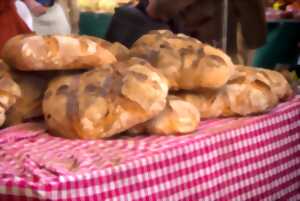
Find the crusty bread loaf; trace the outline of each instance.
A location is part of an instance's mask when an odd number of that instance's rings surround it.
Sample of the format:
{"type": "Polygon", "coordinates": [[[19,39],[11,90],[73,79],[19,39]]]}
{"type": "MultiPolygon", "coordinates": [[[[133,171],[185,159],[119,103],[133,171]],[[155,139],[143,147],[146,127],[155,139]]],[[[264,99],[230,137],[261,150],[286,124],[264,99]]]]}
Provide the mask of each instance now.
{"type": "Polygon", "coordinates": [[[145,133],[161,135],[180,135],[192,132],[196,130],[200,122],[200,114],[198,110],[194,105],[175,96],[171,95],[168,98],[168,102],[166,107],[163,112],[162,112],[151,120],[147,122],[137,126],[129,130],[130,133],[136,134],[141,133],[145,133]]]}
{"type": "Polygon", "coordinates": [[[105,66],[77,75],[60,77],[51,82],[44,98],[43,105],[43,110],[49,129],[58,135],[69,138],[97,139],[110,137],[120,133],[136,125],[147,121],[160,113],[165,108],[168,91],[167,81],[158,71],[145,61],[137,58],[132,58],[128,61],[105,66]]]}
{"type": "Polygon", "coordinates": [[[244,66],[238,66],[237,68],[237,72],[240,73],[254,73],[262,79],[265,77],[265,82],[271,87],[273,92],[279,99],[280,100],[284,100],[289,97],[290,97],[293,92],[293,91],[290,85],[285,77],[280,73],[276,71],[266,69],[262,68],[256,68],[244,66]]]}
{"type": "Polygon", "coordinates": [[[1,60],[0,61],[0,125],[1,127],[4,123],[6,119],[6,111],[10,109],[11,106],[15,104],[17,100],[21,95],[21,91],[19,87],[16,83],[12,78],[10,74],[8,66],[1,60]]]}
{"type": "Polygon", "coordinates": [[[274,71],[238,66],[236,72],[224,88],[216,91],[208,91],[195,94],[184,93],[179,96],[189,102],[193,103],[199,110],[203,118],[227,117],[232,116],[244,116],[262,113],[267,111],[275,106],[281,99],[290,95],[291,90],[286,80],[274,71]],[[283,85],[277,85],[273,83],[279,82],[280,79],[283,85]]]}
{"type": "Polygon", "coordinates": [[[111,44],[103,40],[97,38],[86,36],[61,36],[57,35],[49,36],[42,36],[32,34],[28,35],[19,35],[9,40],[4,46],[2,54],[3,58],[10,66],[23,71],[59,70],[82,69],[96,67],[102,64],[108,64],[116,62],[116,58],[108,49],[111,44]]]}
{"type": "Polygon", "coordinates": [[[172,90],[177,90],[181,89],[188,90],[195,90],[201,88],[215,89],[223,87],[227,82],[234,72],[234,66],[230,58],[224,53],[222,51],[211,46],[200,42],[193,38],[180,34],[176,35],[168,31],[159,31],[161,30],[151,32],[143,36],[135,42],[131,50],[131,55],[143,58],[149,61],[153,66],[158,68],[166,77],[172,90]]]}
{"type": "Polygon", "coordinates": [[[22,95],[17,101],[7,112],[7,116],[6,125],[10,126],[31,120],[36,118],[43,117],[42,106],[42,102],[44,94],[47,88],[48,83],[52,75],[46,75],[43,73],[32,73],[16,71],[11,72],[13,78],[20,87],[22,95]]]}

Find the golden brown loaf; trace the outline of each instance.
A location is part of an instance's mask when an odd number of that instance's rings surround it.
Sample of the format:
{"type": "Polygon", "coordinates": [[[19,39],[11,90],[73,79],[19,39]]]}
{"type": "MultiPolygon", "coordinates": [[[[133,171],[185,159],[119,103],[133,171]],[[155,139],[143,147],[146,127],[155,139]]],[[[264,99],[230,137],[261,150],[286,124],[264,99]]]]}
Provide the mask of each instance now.
{"type": "Polygon", "coordinates": [[[0,61],[0,125],[1,127],[4,123],[6,119],[6,114],[5,114],[10,108],[12,106],[16,103],[17,99],[21,96],[21,91],[19,87],[16,83],[12,78],[10,74],[8,66],[1,60],[0,61]]]}
{"type": "Polygon", "coordinates": [[[236,70],[240,73],[246,72],[251,73],[251,71],[255,73],[262,79],[265,77],[265,82],[272,88],[272,92],[280,99],[278,100],[283,100],[289,97],[290,97],[293,92],[291,87],[289,83],[285,77],[280,73],[276,71],[261,68],[257,68],[242,66],[238,66],[236,70]]]}
{"type": "Polygon", "coordinates": [[[192,132],[196,130],[200,122],[200,114],[198,110],[194,105],[175,96],[171,95],[168,98],[168,102],[166,107],[164,111],[157,116],[151,120],[132,129],[129,132],[136,134],[139,133],[144,133],[146,132],[150,134],[165,135],[180,135],[192,132]]]}
{"type": "Polygon", "coordinates": [[[224,88],[220,90],[214,91],[199,92],[198,94],[190,94],[186,93],[179,96],[194,104],[199,110],[203,118],[225,117],[234,116],[243,116],[262,113],[267,111],[275,106],[283,98],[288,96],[291,92],[289,86],[284,78],[274,71],[238,66],[235,74],[224,88]],[[278,85],[281,79],[282,85],[278,85]],[[278,84],[274,84],[278,82],[278,84]]]}
{"type": "Polygon", "coordinates": [[[84,36],[61,36],[57,35],[49,36],[41,36],[32,34],[30,35],[19,35],[9,40],[4,46],[2,54],[4,60],[11,66],[19,70],[28,71],[58,70],[81,69],[96,67],[102,64],[108,64],[116,62],[116,58],[108,49],[111,44],[103,40],[94,37],[84,36]]]}
{"type": "Polygon", "coordinates": [[[196,39],[180,34],[176,35],[168,31],[160,31],[151,32],[145,35],[135,42],[131,50],[132,55],[146,59],[154,66],[158,68],[166,77],[172,90],[180,90],[178,89],[193,90],[203,88],[216,89],[224,86],[232,75],[235,67],[229,57],[220,50],[196,40],[196,39]]]}
{"type": "Polygon", "coordinates": [[[77,75],[60,77],[51,82],[44,98],[43,105],[43,111],[49,128],[57,134],[69,138],[97,139],[110,137],[126,130],[136,125],[147,121],[160,113],[165,108],[168,91],[167,81],[160,73],[144,60],[132,58],[128,61],[105,66],[101,68],[92,70],[83,74],[77,75]]]}

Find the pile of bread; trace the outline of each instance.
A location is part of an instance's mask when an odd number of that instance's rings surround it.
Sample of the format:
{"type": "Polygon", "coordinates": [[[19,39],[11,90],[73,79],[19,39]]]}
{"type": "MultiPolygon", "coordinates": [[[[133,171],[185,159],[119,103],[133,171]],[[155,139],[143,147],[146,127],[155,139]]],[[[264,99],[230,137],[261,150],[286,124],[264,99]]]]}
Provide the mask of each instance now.
{"type": "Polygon", "coordinates": [[[127,132],[136,134],[143,133],[170,135],[184,134],[196,131],[201,119],[252,115],[266,112],[291,95],[292,91],[287,81],[281,74],[274,71],[234,65],[229,57],[222,51],[190,37],[181,34],[177,35],[165,30],[157,30],[145,35],[137,40],[130,50],[118,43],[110,43],[101,39],[87,36],[54,36],[20,35],[13,38],[6,43],[2,53],[0,85],[0,121],[1,125],[6,121],[5,125],[11,125],[38,118],[42,116],[51,133],[68,138],[95,139],[107,138],[127,132]]]}

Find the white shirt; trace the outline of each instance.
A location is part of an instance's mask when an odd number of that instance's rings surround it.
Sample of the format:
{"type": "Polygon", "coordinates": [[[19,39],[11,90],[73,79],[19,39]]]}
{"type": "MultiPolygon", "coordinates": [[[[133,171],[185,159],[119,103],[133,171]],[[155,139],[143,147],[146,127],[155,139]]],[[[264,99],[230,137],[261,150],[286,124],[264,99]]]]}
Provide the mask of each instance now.
{"type": "Polygon", "coordinates": [[[15,3],[15,7],[16,5],[17,12],[19,15],[31,30],[33,30],[33,18],[30,11],[26,5],[26,4],[19,0],[16,0],[15,3]]]}
{"type": "Polygon", "coordinates": [[[56,2],[53,6],[49,7],[46,13],[42,15],[37,17],[35,15],[33,18],[33,31],[41,35],[52,35],[50,34],[66,35],[71,33],[71,28],[63,9],[60,5],[56,2]]]}

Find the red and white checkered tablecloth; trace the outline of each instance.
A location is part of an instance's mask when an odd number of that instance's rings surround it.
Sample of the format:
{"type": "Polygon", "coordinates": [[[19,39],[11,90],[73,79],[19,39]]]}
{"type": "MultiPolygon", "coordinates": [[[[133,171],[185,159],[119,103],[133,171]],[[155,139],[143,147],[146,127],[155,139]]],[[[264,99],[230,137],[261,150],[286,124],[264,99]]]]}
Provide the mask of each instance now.
{"type": "Polygon", "coordinates": [[[88,141],[63,139],[50,136],[45,131],[42,125],[36,124],[26,124],[0,131],[0,200],[44,200],[65,201],[98,200],[135,201],[144,200],[151,201],[161,200],[165,201],[222,200],[268,200],[272,201],[279,200],[300,201],[300,95],[282,104],[269,113],[264,115],[248,118],[225,119],[205,121],[201,123],[197,132],[189,135],[177,137],[148,136],[119,138],[108,140],[88,141]]]}

